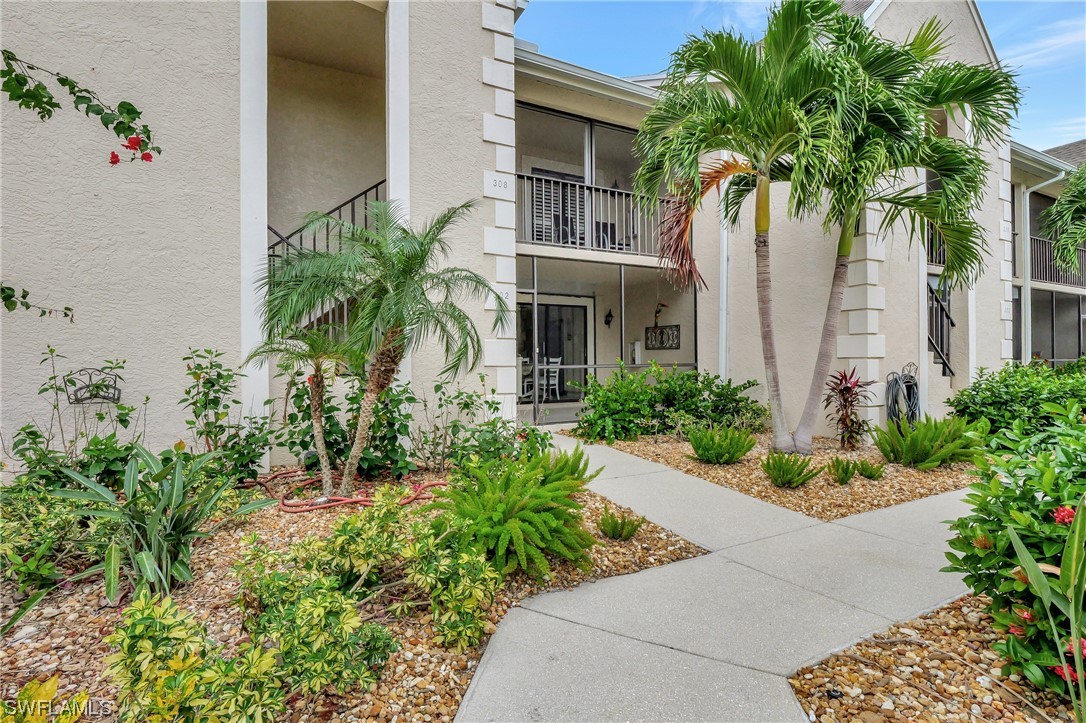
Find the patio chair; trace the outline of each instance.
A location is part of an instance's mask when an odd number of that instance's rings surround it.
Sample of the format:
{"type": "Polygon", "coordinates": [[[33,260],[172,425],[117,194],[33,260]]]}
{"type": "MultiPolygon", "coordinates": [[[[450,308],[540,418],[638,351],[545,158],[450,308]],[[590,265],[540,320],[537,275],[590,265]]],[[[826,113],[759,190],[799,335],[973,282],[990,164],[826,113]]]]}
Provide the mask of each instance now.
{"type": "Polygon", "coordinates": [[[540,382],[543,393],[543,399],[550,399],[552,392],[555,400],[560,399],[559,380],[560,366],[562,362],[562,357],[546,357],[546,366],[540,370],[540,382]]]}

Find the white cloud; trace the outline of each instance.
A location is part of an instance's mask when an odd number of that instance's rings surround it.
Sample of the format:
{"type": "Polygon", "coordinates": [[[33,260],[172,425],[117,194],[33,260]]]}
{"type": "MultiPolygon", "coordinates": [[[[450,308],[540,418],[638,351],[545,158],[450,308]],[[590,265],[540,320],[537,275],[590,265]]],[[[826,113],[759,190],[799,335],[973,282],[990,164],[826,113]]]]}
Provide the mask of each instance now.
{"type": "Polygon", "coordinates": [[[1071,59],[1074,55],[1077,61],[1081,62],[1086,44],[1086,16],[1057,21],[1037,28],[1032,39],[1025,40],[1007,48],[1001,53],[1004,63],[1011,68],[1022,68],[1025,72],[1071,59]]]}

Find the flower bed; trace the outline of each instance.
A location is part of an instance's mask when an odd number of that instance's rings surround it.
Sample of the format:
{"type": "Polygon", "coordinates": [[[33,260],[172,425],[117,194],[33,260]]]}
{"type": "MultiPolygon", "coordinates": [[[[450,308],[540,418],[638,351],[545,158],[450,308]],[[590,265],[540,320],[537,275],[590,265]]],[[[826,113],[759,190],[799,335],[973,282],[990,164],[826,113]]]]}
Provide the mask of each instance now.
{"type": "Polygon", "coordinates": [[[1004,674],[1003,663],[990,646],[1003,635],[992,627],[993,619],[983,611],[990,601],[978,596],[967,596],[919,618],[890,627],[885,633],[878,634],[795,674],[790,681],[799,702],[812,721],[861,721],[868,723],[887,720],[1006,721],[1073,720],[1066,702],[1050,692],[1040,692],[1017,674],[1004,674]]]}
{"type": "MultiPolygon", "coordinates": [[[[328,694],[307,698],[297,697],[288,703],[290,720],[324,720],[335,712],[347,719],[392,718],[452,720],[486,643],[459,653],[434,642],[428,612],[397,619],[383,614],[378,621],[387,625],[402,647],[390,659],[384,673],[372,692],[352,691],[341,697],[328,694]]],[[[107,607],[100,579],[54,593],[22,619],[0,646],[0,666],[6,686],[19,686],[30,680],[60,673],[62,693],[86,689],[92,700],[112,700],[116,693],[102,673],[109,647],[103,640],[120,621],[120,608],[107,607]]],[[[240,586],[232,567],[248,547],[242,538],[255,532],[270,549],[282,550],[309,535],[326,536],[344,516],[358,511],[344,507],[288,516],[273,509],[260,510],[233,527],[225,528],[195,548],[192,559],[194,582],[177,590],[172,599],[206,625],[210,637],[223,645],[228,655],[249,638],[242,627],[242,611],[236,604],[240,586]]],[[[490,633],[506,611],[528,596],[547,590],[567,588],[585,581],[632,572],[703,554],[705,550],[647,521],[628,542],[616,542],[601,535],[595,525],[606,506],[603,498],[584,490],[575,496],[584,506],[585,526],[599,543],[590,549],[591,570],[583,571],[568,563],[554,564],[552,577],[540,583],[519,571],[509,576],[488,611],[490,633]]],[[[13,586],[6,582],[0,586],[0,616],[9,617],[15,609],[13,586]]]]}
{"type": "MultiPolygon", "coordinates": [[[[886,464],[881,480],[868,480],[856,474],[847,485],[838,485],[826,470],[801,487],[789,489],[776,488],[761,469],[761,461],[769,451],[770,433],[757,434],[757,443],[753,450],[735,464],[725,465],[706,464],[692,457],[693,451],[689,443],[670,437],[643,437],[636,441],[614,442],[615,448],[671,467],[714,483],[821,520],[832,520],[966,487],[975,480],[968,472],[974,467],[971,463],[957,463],[926,471],[895,464],[886,464]]],[[[866,446],[854,451],[843,452],[835,439],[815,438],[811,460],[814,467],[825,465],[835,457],[884,463],[882,455],[874,447],[866,446]]]]}

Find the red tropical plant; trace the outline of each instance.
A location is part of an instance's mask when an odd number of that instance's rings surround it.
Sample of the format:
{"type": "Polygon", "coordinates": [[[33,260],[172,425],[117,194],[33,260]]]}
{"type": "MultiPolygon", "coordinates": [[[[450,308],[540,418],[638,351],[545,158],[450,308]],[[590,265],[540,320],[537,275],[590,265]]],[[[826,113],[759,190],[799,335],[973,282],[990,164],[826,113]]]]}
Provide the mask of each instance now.
{"type": "Polygon", "coordinates": [[[860,405],[871,401],[873,397],[870,387],[874,381],[860,381],[855,368],[850,371],[838,371],[831,375],[826,383],[826,392],[824,398],[824,409],[831,410],[826,419],[833,423],[842,449],[848,450],[857,448],[861,442],[870,425],[867,421],[859,417],[858,410],[860,405]]]}

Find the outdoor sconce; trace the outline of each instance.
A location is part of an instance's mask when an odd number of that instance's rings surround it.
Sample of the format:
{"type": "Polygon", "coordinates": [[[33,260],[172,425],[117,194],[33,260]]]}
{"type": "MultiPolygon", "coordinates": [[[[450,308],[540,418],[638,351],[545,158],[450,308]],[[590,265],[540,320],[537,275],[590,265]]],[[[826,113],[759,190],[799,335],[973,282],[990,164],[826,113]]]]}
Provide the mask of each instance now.
{"type": "Polygon", "coordinates": [[[614,316],[610,308],[604,318],[605,324],[609,329],[613,321],[614,316]]]}

